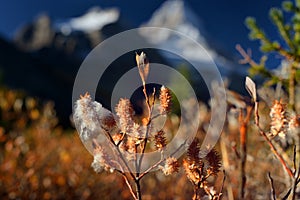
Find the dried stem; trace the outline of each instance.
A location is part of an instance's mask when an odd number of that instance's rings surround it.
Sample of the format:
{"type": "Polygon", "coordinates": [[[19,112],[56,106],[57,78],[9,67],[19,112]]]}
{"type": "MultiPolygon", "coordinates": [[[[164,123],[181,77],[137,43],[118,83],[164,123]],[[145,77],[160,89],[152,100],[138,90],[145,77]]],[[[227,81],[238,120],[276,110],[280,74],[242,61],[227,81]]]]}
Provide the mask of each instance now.
{"type": "Polygon", "coordinates": [[[136,191],[137,199],[140,200],[142,199],[141,192],[140,184],[140,180],[139,179],[135,179],[135,183],[136,191]]]}
{"type": "Polygon", "coordinates": [[[150,167],[144,172],[139,175],[138,179],[140,180],[142,178],[153,169],[157,167],[157,166],[163,162],[163,158],[162,157],[159,161],[150,167]]]}
{"type": "Polygon", "coordinates": [[[127,177],[124,173],[120,172],[120,173],[124,179],[130,191],[130,192],[134,199],[138,199],[135,193],[134,192],[132,187],[130,183],[129,182],[128,178],[127,177]]]}
{"type": "Polygon", "coordinates": [[[289,76],[290,74],[289,81],[289,105],[292,110],[295,111],[295,84],[296,70],[294,66],[294,62],[290,63],[289,70],[290,71],[289,76]]]}
{"type": "Polygon", "coordinates": [[[296,161],[297,157],[296,159],[297,153],[297,149],[296,151],[297,147],[298,146],[294,145],[293,154],[293,163],[294,173],[296,173],[297,168],[296,163],[296,161]]]}
{"type": "Polygon", "coordinates": [[[239,117],[240,131],[240,174],[239,179],[240,183],[239,190],[239,199],[244,199],[245,195],[246,176],[246,172],[245,167],[246,167],[247,147],[247,129],[251,114],[252,114],[253,106],[248,106],[247,109],[246,117],[244,117],[243,110],[242,108],[240,111],[239,117]]]}
{"type": "MultiPolygon", "coordinates": [[[[152,170],[162,163],[164,160],[163,154],[162,153],[161,158],[158,162],[154,164],[142,173],[139,175],[138,179],[140,179],[152,170]]],[[[178,147],[171,155],[170,153],[170,157],[174,156],[180,149],[186,145],[186,141],[178,147]]]]}
{"type": "Polygon", "coordinates": [[[239,167],[240,171],[239,178],[239,199],[244,199],[245,193],[246,176],[245,173],[246,157],[246,153],[247,149],[246,148],[247,128],[247,124],[244,123],[243,118],[243,110],[240,110],[239,120],[240,126],[240,158],[239,167]]]}
{"type": "MultiPolygon", "coordinates": [[[[224,172],[224,176],[225,174],[225,170],[231,171],[230,170],[230,167],[228,151],[227,150],[225,138],[223,137],[223,133],[220,139],[220,146],[222,154],[223,165],[224,169],[225,169],[224,172]]],[[[230,181],[227,181],[227,186],[226,188],[227,192],[227,196],[228,200],[234,200],[234,198],[232,186],[230,181]]]]}
{"type": "Polygon", "coordinates": [[[223,170],[223,178],[221,187],[219,193],[217,200],[220,200],[222,195],[224,194],[222,192],[225,184],[226,176],[225,170],[223,170]]]}
{"type": "Polygon", "coordinates": [[[244,59],[239,61],[241,62],[239,63],[243,64],[247,64],[247,63],[251,65],[252,66],[258,66],[258,62],[257,64],[251,57],[251,52],[249,49],[247,53],[243,48],[242,48],[240,44],[237,44],[236,46],[236,50],[241,54],[244,59]]]}
{"type": "MultiPolygon", "coordinates": [[[[138,173],[139,173],[140,173],[142,162],[144,155],[145,149],[146,151],[146,146],[148,139],[148,138],[150,127],[152,112],[155,99],[155,88],[154,90],[152,96],[153,94],[153,101],[151,105],[149,99],[149,98],[146,91],[146,86],[144,85],[143,91],[145,96],[147,108],[148,108],[148,117],[146,127],[147,125],[145,136],[145,138],[141,148],[141,154],[138,165],[138,173]]],[[[138,178],[139,174],[137,175],[137,176],[138,178]]]]}
{"type": "Polygon", "coordinates": [[[299,180],[300,174],[300,164],[297,169],[297,166],[296,161],[297,153],[296,148],[297,148],[295,144],[294,151],[293,159],[294,167],[294,177],[292,182],[291,193],[290,199],[293,200],[295,199],[297,184],[298,184],[300,179],[299,180]]]}
{"type": "Polygon", "coordinates": [[[263,137],[270,147],[272,151],[278,159],[282,165],[285,170],[292,179],[293,177],[293,173],[289,167],[287,165],[285,161],[282,157],[281,154],[279,154],[277,150],[273,144],[264,131],[259,128],[259,131],[260,133],[263,137]]]}
{"type": "Polygon", "coordinates": [[[149,71],[149,63],[147,59],[146,60],[146,56],[142,51],[141,55],[136,54],[136,59],[139,71],[140,76],[143,84],[143,91],[148,111],[148,114],[146,126],[146,132],[145,134],[143,143],[141,145],[141,152],[140,150],[141,155],[139,159],[138,159],[135,154],[135,163],[137,172],[135,175],[135,183],[137,195],[138,199],[140,200],[141,198],[140,179],[144,176],[140,177],[142,162],[146,148],[150,127],[152,112],[155,100],[155,87],[152,94],[153,100],[151,103],[150,100],[147,94],[146,85],[146,81],[149,71]]]}
{"type": "Polygon", "coordinates": [[[196,200],[200,199],[199,196],[198,192],[199,188],[196,184],[194,187],[194,195],[192,199],[192,200],[196,200]]]}
{"type": "Polygon", "coordinates": [[[296,196],[296,192],[297,184],[298,184],[300,179],[299,180],[300,174],[300,168],[299,166],[295,173],[295,175],[292,182],[291,193],[291,198],[289,199],[294,200],[295,200],[296,196]]]}
{"type": "Polygon", "coordinates": [[[270,174],[270,172],[268,172],[268,177],[270,185],[271,191],[271,196],[272,200],[276,200],[276,196],[274,186],[273,180],[270,174]]]}
{"type": "MultiPolygon", "coordinates": [[[[124,157],[123,156],[123,155],[117,145],[117,143],[116,145],[112,137],[108,131],[102,127],[102,128],[104,131],[104,133],[109,140],[112,145],[114,145],[114,146],[117,151],[119,159],[120,157],[125,166],[127,171],[128,171],[133,179],[135,178],[135,176],[130,169],[130,168],[127,163],[124,157]]],[[[124,174],[124,169],[123,172],[124,174]]]]}
{"type": "MultiPolygon", "coordinates": [[[[254,99],[255,105],[254,103],[255,109],[255,113],[254,111],[255,117],[255,123],[257,127],[258,128],[260,133],[263,137],[266,142],[267,142],[270,147],[272,151],[276,156],[282,165],[285,170],[292,179],[294,177],[293,173],[289,167],[288,167],[286,162],[283,158],[282,156],[275,147],[269,138],[264,131],[260,128],[259,119],[259,114],[257,109],[259,104],[256,98],[252,96],[254,99]]],[[[250,91],[251,96],[252,95],[255,94],[256,97],[256,91],[250,91]]],[[[251,83],[254,84],[252,87],[253,90],[256,90],[256,87],[254,83],[255,82],[251,83]]]]}

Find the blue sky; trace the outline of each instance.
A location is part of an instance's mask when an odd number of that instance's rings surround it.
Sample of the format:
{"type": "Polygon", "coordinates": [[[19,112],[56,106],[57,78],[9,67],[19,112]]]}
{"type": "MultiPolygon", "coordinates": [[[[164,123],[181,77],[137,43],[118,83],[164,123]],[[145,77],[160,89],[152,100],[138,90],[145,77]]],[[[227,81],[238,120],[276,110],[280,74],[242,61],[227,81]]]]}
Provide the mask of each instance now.
{"type": "MultiPolygon", "coordinates": [[[[282,1],[276,0],[267,0],[263,1],[259,0],[231,0],[227,1],[221,0],[187,0],[186,2],[199,17],[203,25],[205,30],[213,41],[222,48],[229,52],[236,54],[235,49],[235,44],[239,43],[246,47],[252,48],[254,52],[254,56],[259,55],[258,48],[258,42],[249,41],[248,36],[248,31],[244,25],[244,19],[250,15],[255,17],[260,25],[262,25],[267,33],[272,37],[276,36],[275,30],[268,17],[268,9],[274,6],[280,6],[282,1]]],[[[159,7],[163,1],[161,0],[137,1],[129,0],[66,0],[45,0],[41,1],[33,0],[2,0],[2,5],[0,11],[0,35],[8,38],[12,38],[15,31],[23,25],[31,21],[37,16],[42,13],[47,13],[53,20],[57,20],[81,15],[92,6],[109,7],[116,7],[120,8],[123,19],[131,25],[135,27],[148,20],[155,9],[159,7]]]]}

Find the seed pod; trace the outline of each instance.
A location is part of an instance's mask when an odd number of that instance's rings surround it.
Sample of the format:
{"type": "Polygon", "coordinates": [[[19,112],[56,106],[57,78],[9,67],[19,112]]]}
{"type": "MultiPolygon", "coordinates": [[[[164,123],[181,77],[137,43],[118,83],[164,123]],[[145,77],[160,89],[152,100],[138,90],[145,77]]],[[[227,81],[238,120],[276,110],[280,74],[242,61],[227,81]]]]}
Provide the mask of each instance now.
{"type": "Polygon", "coordinates": [[[288,127],[288,123],[286,109],[286,105],[282,103],[281,99],[280,101],[275,100],[272,107],[271,106],[270,115],[271,119],[270,136],[273,137],[274,137],[278,135],[281,137],[285,137],[286,132],[288,127]]]}
{"type": "Polygon", "coordinates": [[[155,146],[157,150],[161,151],[166,145],[166,141],[165,134],[163,130],[161,130],[157,132],[154,137],[155,141],[155,146]]]}
{"type": "Polygon", "coordinates": [[[160,90],[160,97],[159,95],[161,110],[160,108],[160,113],[163,114],[165,114],[169,112],[171,108],[171,102],[172,104],[171,100],[172,96],[171,98],[170,90],[164,86],[162,86],[160,90]]]}
{"type": "Polygon", "coordinates": [[[172,157],[170,157],[166,159],[165,164],[164,166],[160,166],[160,168],[166,176],[174,173],[179,171],[179,164],[176,158],[172,157]]]}
{"type": "Polygon", "coordinates": [[[133,114],[134,116],[134,111],[129,99],[125,99],[121,98],[115,109],[116,113],[119,118],[119,122],[120,126],[122,132],[127,133],[131,133],[134,125],[133,114]]]}

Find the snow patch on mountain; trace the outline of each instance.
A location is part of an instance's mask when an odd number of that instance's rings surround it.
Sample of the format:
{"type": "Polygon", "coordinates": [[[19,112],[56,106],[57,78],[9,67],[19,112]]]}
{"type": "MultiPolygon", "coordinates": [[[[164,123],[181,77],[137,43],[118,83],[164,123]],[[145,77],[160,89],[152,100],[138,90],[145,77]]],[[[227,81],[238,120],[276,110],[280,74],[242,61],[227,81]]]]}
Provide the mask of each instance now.
{"type": "Polygon", "coordinates": [[[89,10],[84,15],[55,23],[55,28],[66,35],[70,34],[73,31],[81,31],[89,33],[94,31],[101,30],[105,25],[110,24],[115,22],[119,19],[120,13],[119,9],[114,8],[106,9],[102,9],[99,7],[94,7],[89,10]]]}

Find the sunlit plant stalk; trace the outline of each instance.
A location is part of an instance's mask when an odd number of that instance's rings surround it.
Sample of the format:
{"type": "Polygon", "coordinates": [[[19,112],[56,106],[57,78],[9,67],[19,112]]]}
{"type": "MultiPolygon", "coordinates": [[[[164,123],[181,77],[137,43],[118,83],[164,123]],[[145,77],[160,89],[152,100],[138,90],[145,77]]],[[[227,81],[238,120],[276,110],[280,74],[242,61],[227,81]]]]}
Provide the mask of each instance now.
{"type": "MultiPolygon", "coordinates": [[[[143,93],[145,97],[145,101],[148,112],[147,116],[142,125],[138,124],[134,118],[134,111],[129,99],[121,99],[116,106],[116,117],[109,111],[102,107],[100,103],[93,101],[88,93],[80,98],[75,104],[74,113],[74,121],[83,142],[90,146],[94,159],[92,166],[96,172],[101,172],[103,169],[111,172],[115,171],[120,174],[124,178],[125,182],[128,187],[133,198],[140,200],[142,199],[142,194],[140,182],[142,178],[152,170],[158,168],[166,175],[171,175],[179,170],[179,164],[176,158],[172,157],[179,150],[177,149],[166,157],[164,150],[167,143],[163,129],[158,131],[152,136],[150,136],[150,131],[153,131],[152,122],[153,118],[168,114],[171,108],[171,97],[170,90],[164,86],[161,88],[159,97],[160,103],[160,113],[153,117],[153,112],[156,93],[155,88],[150,98],[148,95],[146,83],[149,71],[149,62],[143,51],[140,55],[136,54],[136,60],[143,87],[143,93]],[[156,150],[161,153],[161,159],[152,165],[147,170],[142,170],[142,165],[148,142],[150,137],[152,137],[155,144],[156,150]],[[98,142],[97,139],[101,133],[105,136],[108,142],[107,147],[98,142]],[[131,158],[135,167],[130,166],[131,158]],[[112,151],[112,156],[107,152],[112,151]],[[136,186],[134,189],[132,185],[136,186]]],[[[181,148],[186,144],[184,143],[178,148],[181,148]]]]}

